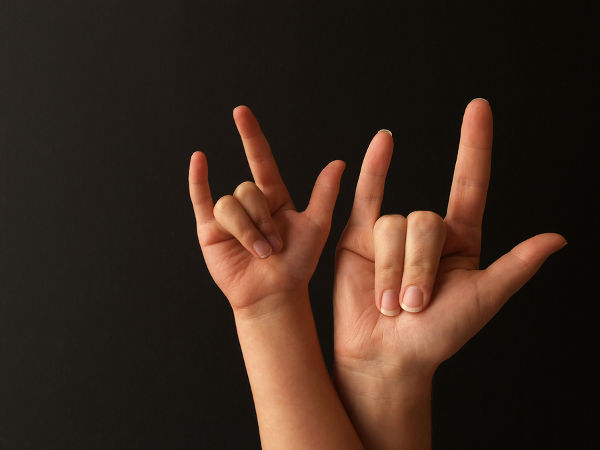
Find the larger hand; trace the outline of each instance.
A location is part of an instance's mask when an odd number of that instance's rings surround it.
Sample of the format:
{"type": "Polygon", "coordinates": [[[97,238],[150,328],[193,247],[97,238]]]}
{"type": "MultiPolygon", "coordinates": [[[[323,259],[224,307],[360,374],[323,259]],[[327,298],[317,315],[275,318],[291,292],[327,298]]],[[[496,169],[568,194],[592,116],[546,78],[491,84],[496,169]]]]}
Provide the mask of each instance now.
{"type": "MultiPolygon", "coordinates": [[[[405,380],[426,385],[439,364],[451,356],[493,317],[510,296],[532,277],[547,257],[565,244],[563,236],[551,233],[537,235],[521,243],[484,270],[479,270],[481,227],[490,172],[492,133],[492,118],[490,106],[485,100],[474,100],[466,107],[447,213],[444,219],[431,212],[417,211],[405,218],[399,215],[379,216],[386,175],[392,154],[393,140],[388,133],[380,132],[373,139],[366,153],[358,182],[351,216],[337,247],[334,291],[335,347],[335,369],[338,386],[356,426],[366,434],[384,432],[385,414],[390,419],[391,411],[381,412],[376,425],[370,425],[360,411],[362,400],[380,397],[380,410],[405,380]]],[[[371,437],[362,435],[365,442],[375,442],[371,437]]],[[[378,448],[385,448],[381,440],[378,448]]]]}

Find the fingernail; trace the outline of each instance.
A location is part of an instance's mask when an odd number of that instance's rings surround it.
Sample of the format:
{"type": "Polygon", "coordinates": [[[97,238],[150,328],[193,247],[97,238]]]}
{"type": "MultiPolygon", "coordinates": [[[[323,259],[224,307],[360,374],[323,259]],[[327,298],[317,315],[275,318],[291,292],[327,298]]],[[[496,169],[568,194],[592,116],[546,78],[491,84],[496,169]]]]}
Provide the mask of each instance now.
{"type": "Polygon", "coordinates": [[[488,103],[489,105],[489,101],[487,99],[479,97],[480,98],[476,98],[473,100],[475,100],[479,99],[484,101],[488,103]]]}
{"type": "Polygon", "coordinates": [[[267,236],[267,238],[272,247],[274,252],[278,252],[282,249],[283,245],[282,242],[276,235],[272,234],[272,235],[267,236]]]}
{"type": "Polygon", "coordinates": [[[405,291],[401,306],[405,311],[412,312],[418,312],[422,310],[423,306],[423,294],[420,288],[414,285],[408,287],[405,291]]]}
{"type": "Polygon", "coordinates": [[[377,132],[385,132],[389,134],[391,136],[392,136],[392,132],[390,130],[384,129],[382,129],[377,132]]]}
{"type": "Polygon", "coordinates": [[[381,313],[387,316],[395,316],[400,313],[400,309],[398,299],[398,295],[395,291],[391,290],[387,290],[382,293],[381,305],[380,309],[381,313]]]}
{"type": "Polygon", "coordinates": [[[272,252],[272,248],[271,247],[266,241],[262,240],[257,240],[253,245],[253,247],[256,252],[261,258],[265,258],[269,256],[272,252]]]}

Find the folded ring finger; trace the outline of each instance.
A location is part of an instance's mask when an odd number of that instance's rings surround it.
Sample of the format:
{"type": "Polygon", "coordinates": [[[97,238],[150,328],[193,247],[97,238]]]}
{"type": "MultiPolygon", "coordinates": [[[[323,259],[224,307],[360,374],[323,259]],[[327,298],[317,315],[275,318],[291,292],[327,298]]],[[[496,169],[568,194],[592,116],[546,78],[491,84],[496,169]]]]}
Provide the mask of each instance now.
{"type": "Polygon", "coordinates": [[[436,277],[442,250],[446,239],[446,225],[443,219],[435,213],[428,211],[415,211],[408,215],[404,262],[404,269],[402,277],[402,284],[400,295],[402,309],[411,312],[418,312],[425,308],[429,303],[436,277]]]}
{"type": "Polygon", "coordinates": [[[375,301],[381,313],[388,316],[396,316],[401,312],[399,296],[403,272],[407,222],[403,215],[382,215],[376,222],[373,229],[373,240],[375,260],[375,301]]]}
{"type": "Polygon", "coordinates": [[[268,240],[274,252],[278,252],[282,249],[283,245],[281,237],[276,225],[271,216],[267,200],[260,188],[254,183],[248,181],[239,185],[234,191],[233,196],[244,208],[255,225],[268,240]]]}
{"type": "Polygon", "coordinates": [[[258,230],[242,205],[232,195],[227,195],[220,198],[214,206],[214,216],[216,221],[225,231],[229,233],[235,238],[251,253],[261,258],[267,258],[272,252],[272,247],[265,239],[261,232],[258,230]]]}

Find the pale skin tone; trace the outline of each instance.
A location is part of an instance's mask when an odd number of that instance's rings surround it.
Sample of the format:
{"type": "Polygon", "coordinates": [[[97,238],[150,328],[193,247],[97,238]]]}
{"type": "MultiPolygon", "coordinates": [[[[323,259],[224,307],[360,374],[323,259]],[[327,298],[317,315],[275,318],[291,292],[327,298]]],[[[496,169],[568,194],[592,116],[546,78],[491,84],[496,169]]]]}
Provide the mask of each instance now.
{"type": "Polygon", "coordinates": [[[328,236],[341,176],[345,166],[342,161],[333,161],[321,172],[316,181],[308,207],[303,211],[297,211],[281,178],[270,148],[255,117],[248,107],[242,105],[234,108],[233,117],[241,138],[254,181],[241,183],[230,196],[224,196],[213,204],[209,186],[207,161],[203,152],[195,152],[191,157],[189,173],[190,195],[196,219],[198,237],[207,266],[213,278],[228,299],[232,308],[256,408],[262,447],[266,449],[358,449],[362,446],[331,381],[322,357],[308,297],[308,284],[328,236]]]}
{"type": "Polygon", "coordinates": [[[319,175],[308,207],[302,212],[297,211],[280,176],[268,144],[252,112],[245,106],[236,107],[233,114],[255,182],[241,183],[232,194],[213,204],[208,183],[207,161],[203,153],[195,152],[191,159],[189,179],[200,245],[211,275],[231,304],[254,398],[263,448],[372,448],[377,449],[398,448],[425,449],[430,447],[430,413],[431,379],[439,364],[450,357],[499,310],[509,297],[531,278],[548,256],[566,244],[562,236],[552,233],[540,234],[520,244],[484,270],[479,270],[481,227],[491,161],[492,119],[488,103],[477,98],[468,105],[463,120],[457,161],[446,217],[420,210],[405,218],[399,215],[380,216],[379,212],[393,144],[390,134],[383,131],[376,134],[367,150],[356,190],[353,211],[337,248],[334,293],[335,335],[335,382],[346,412],[331,384],[321,355],[308,300],[308,285],[327,237],[344,163],[334,160],[319,175]]]}
{"type": "Polygon", "coordinates": [[[484,270],[480,270],[481,227],[490,173],[492,137],[492,116],[489,104],[484,99],[475,99],[467,106],[463,119],[458,154],[445,218],[429,211],[416,211],[405,217],[398,215],[379,216],[385,181],[392,153],[393,141],[391,134],[381,131],[373,138],[365,156],[357,185],[351,216],[337,247],[334,292],[334,345],[335,355],[334,374],[339,393],[366,448],[379,449],[427,449],[431,446],[430,415],[431,379],[438,366],[455,353],[492,318],[508,299],[532,277],[548,257],[566,244],[565,238],[552,232],[537,235],[519,244],[484,270]]]}

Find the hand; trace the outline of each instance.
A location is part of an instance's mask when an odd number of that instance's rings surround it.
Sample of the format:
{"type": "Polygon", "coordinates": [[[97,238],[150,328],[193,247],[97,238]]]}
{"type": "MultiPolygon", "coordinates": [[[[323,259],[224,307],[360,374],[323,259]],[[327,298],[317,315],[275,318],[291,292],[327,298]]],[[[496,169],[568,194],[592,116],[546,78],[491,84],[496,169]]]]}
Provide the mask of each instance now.
{"type": "Polygon", "coordinates": [[[537,235],[521,243],[484,270],[479,270],[482,219],[490,173],[492,135],[492,116],[489,104],[484,99],[476,99],[467,106],[463,119],[459,148],[446,217],[424,211],[413,212],[406,218],[399,215],[379,216],[385,178],[392,154],[393,139],[388,133],[378,133],[373,139],[365,156],[358,183],[351,216],[337,247],[335,279],[335,361],[368,361],[373,365],[390,368],[402,373],[434,370],[440,363],[451,356],[487,322],[491,319],[512,294],[530,279],[549,255],[562,247],[566,242],[562,235],[551,233],[537,235]]]}
{"type": "Polygon", "coordinates": [[[405,218],[399,215],[379,216],[386,175],[392,155],[393,140],[390,134],[380,131],[372,140],[364,158],[350,218],[337,247],[334,292],[334,372],[338,390],[361,437],[367,448],[429,448],[430,393],[432,376],[439,364],[450,357],[489,321],[509,298],[533,276],[548,256],[567,243],[560,234],[549,233],[537,235],[519,244],[484,270],[479,270],[482,220],[490,173],[492,134],[492,116],[489,104],[484,99],[475,99],[468,105],[464,114],[459,147],[447,212],[444,219],[432,212],[416,211],[405,218]]]}
{"type": "Polygon", "coordinates": [[[261,300],[275,297],[280,298],[277,294],[307,290],[309,279],[313,274],[329,232],[332,214],[345,164],[341,161],[333,161],[321,172],[316,181],[308,207],[302,213],[296,210],[279,172],[268,143],[256,119],[248,107],[242,105],[233,109],[233,117],[242,140],[248,162],[255,182],[244,182],[237,187],[233,194],[222,197],[213,205],[208,180],[207,157],[201,152],[195,152],[191,158],[189,172],[189,189],[196,219],[198,239],[207,265],[212,277],[228,299],[234,311],[244,309],[264,309],[261,300]]]}
{"type": "Polygon", "coordinates": [[[281,178],[268,143],[251,111],[245,106],[237,106],[233,114],[255,182],[246,182],[239,185],[231,196],[224,196],[213,206],[208,182],[206,158],[202,152],[195,152],[191,158],[189,176],[190,194],[196,218],[198,237],[207,266],[214,280],[230,301],[255,406],[262,448],[311,449],[331,448],[360,449],[361,444],[335,390],[322,357],[308,297],[308,284],[328,235],[344,163],[340,161],[331,162],[317,178],[308,207],[302,212],[297,212],[281,178]]]}

